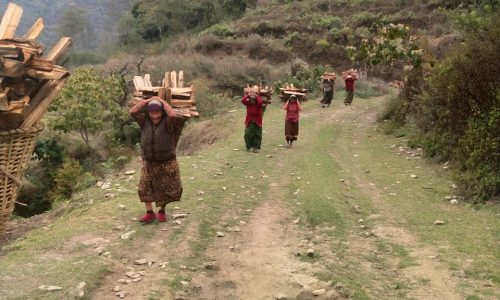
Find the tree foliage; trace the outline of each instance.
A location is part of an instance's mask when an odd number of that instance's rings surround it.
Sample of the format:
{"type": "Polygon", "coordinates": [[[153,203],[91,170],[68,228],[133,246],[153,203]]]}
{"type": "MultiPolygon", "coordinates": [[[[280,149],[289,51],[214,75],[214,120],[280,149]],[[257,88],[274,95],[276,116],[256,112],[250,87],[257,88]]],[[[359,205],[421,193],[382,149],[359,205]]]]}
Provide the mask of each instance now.
{"type": "Polygon", "coordinates": [[[92,68],[80,68],[75,70],[62,92],[50,109],[57,112],[59,116],[52,120],[50,124],[52,128],[65,132],[69,132],[75,130],[79,132],[86,145],[90,148],[89,134],[97,132],[103,129],[106,120],[115,114],[122,116],[121,109],[115,99],[119,99],[123,91],[120,87],[120,79],[115,76],[110,76],[104,77],[98,74],[96,70],[92,68]]]}

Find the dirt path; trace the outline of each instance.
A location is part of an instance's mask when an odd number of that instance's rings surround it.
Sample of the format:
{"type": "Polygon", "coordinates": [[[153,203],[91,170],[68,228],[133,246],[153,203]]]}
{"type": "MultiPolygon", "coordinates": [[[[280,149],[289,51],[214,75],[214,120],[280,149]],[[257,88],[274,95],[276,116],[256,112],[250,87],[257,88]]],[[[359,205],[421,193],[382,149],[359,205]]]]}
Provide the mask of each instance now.
{"type": "MultiPolygon", "coordinates": [[[[206,254],[216,269],[194,277],[190,284],[189,299],[275,299],[280,295],[285,295],[289,299],[338,299],[343,297],[335,290],[334,283],[321,282],[313,276],[322,271],[321,263],[302,262],[295,254],[301,238],[308,234],[293,224],[290,212],[285,201],[287,186],[292,179],[284,169],[284,161],[279,161],[273,175],[280,178],[279,182],[272,184],[266,198],[260,206],[253,211],[250,221],[242,227],[242,233],[231,233],[226,238],[215,240],[206,254]],[[312,292],[323,289],[329,294],[314,297],[312,292]]],[[[397,218],[397,211],[384,200],[379,189],[371,185],[363,170],[356,166],[347,158],[333,155],[333,159],[344,169],[353,169],[354,175],[353,188],[359,189],[371,199],[379,214],[375,228],[371,231],[376,237],[407,247],[410,252],[410,256],[416,260],[416,265],[402,269],[380,270],[362,258],[367,252],[375,250],[374,240],[352,235],[348,242],[353,257],[358,257],[357,261],[364,271],[370,273],[384,281],[402,279],[414,283],[425,279],[426,285],[415,284],[407,296],[418,299],[460,299],[464,297],[457,292],[457,280],[439,263],[429,258],[436,254],[431,248],[424,245],[404,227],[404,221],[397,218]]],[[[317,110],[305,116],[329,120],[325,125],[340,121],[357,122],[358,125],[353,133],[354,141],[367,137],[367,131],[375,122],[377,110],[367,110],[360,106],[342,107],[332,112],[317,110]]],[[[367,292],[372,298],[387,297],[388,293],[383,286],[374,284],[367,292]]],[[[304,136],[308,139],[315,134],[308,132],[304,136]]],[[[317,247],[329,248],[325,245],[317,247]]]]}

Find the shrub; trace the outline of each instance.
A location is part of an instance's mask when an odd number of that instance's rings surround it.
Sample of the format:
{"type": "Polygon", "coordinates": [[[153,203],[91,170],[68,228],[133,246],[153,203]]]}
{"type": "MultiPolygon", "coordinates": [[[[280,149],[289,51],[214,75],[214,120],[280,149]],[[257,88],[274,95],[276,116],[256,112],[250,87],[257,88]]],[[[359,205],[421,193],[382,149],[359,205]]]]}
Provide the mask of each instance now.
{"type": "Polygon", "coordinates": [[[60,200],[69,198],[76,189],[77,184],[84,173],[83,169],[77,161],[70,158],[65,158],[61,168],[57,172],[54,179],[55,183],[55,186],[51,193],[51,198],[60,200]]]}
{"type": "Polygon", "coordinates": [[[333,28],[338,28],[342,26],[342,22],[340,17],[334,16],[314,16],[311,22],[311,26],[313,30],[330,30],[333,28]]]}
{"type": "Polygon", "coordinates": [[[250,35],[247,39],[247,41],[244,47],[249,57],[253,59],[261,59],[265,58],[265,54],[267,49],[267,46],[263,38],[259,35],[253,34],[255,35],[250,35]]]}
{"type": "Polygon", "coordinates": [[[276,25],[266,21],[262,21],[264,22],[260,22],[251,29],[251,33],[257,34],[261,36],[266,36],[264,35],[272,36],[278,38],[283,37],[286,33],[286,31],[284,27],[280,25],[276,25]]]}
{"type": "Polygon", "coordinates": [[[388,93],[388,89],[384,86],[379,83],[376,83],[372,81],[360,80],[356,82],[355,95],[360,98],[365,99],[372,97],[378,97],[384,95],[388,93]]]}
{"type": "Polygon", "coordinates": [[[224,45],[223,41],[221,40],[217,37],[211,34],[207,34],[200,37],[198,41],[194,46],[195,50],[204,54],[208,54],[211,53],[216,50],[222,49],[224,45]]]}
{"type": "Polygon", "coordinates": [[[212,35],[218,37],[224,38],[225,37],[229,37],[234,35],[234,33],[228,24],[222,23],[218,23],[220,24],[215,24],[201,32],[200,36],[201,35],[212,35]]]}
{"type": "Polygon", "coordinates": [[[330,43],[327,40],[323,39],[319,39],[321,40],[316,41],[316,51],[320,53],[324,53],[328,52],[328,51],[331,47],[330,43]]]}

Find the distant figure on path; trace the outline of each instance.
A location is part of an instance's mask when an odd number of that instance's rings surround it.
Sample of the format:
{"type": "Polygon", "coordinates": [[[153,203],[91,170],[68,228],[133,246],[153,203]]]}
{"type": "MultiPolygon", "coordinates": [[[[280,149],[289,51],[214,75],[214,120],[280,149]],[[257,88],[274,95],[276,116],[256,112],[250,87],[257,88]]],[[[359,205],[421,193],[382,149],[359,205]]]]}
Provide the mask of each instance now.
{"type": "Polygon", "coordinates": [[[139,221],[148,223],[157,219],[161,222],[165,222],[167,218],[165,211],[166,204],[176,201],[180,201],[183,189],[181,184],[179,168],[176,158],[176,140],[175,127],[176,113],[167,102],[157,97],[139,101],[130,111],[130,115],[141,126],[141,146],[142,166],[140,179],[138,190],[140,201],[145,203],[146,213],[139,221]],[[154,201],[159,208],[158,215],[154,213],[152,205],[154,201]]]}
{"type": "Polygon", "coordinates": [[[345,80],[346,97],[344,101],[344,104],[347,105],[351,105],[353,100],[354,94],[354,83],[356,79],[352,75],[348,75],[345,80]]]}
{"type": "Polygon", "coordinates": [[[322,86],[323,94],[323,98],[321,101],[322,106],[324,109],[327,105],[329,107],[332,101],[334,94],[334,80],[326,77],[324,78],[323,79],[322,86]]]}
{"type": "Polygon", "coordinates": [[[286,111],[285,124],[285,138],[287,143],[287,147],[292,147],[293,142],[297,140],[299,132],[299,113],[302,109],[299,101],[298,100],[296,95],[291,95],[287,101],[282,107],[286,111]]]}
{"type": "Polygon", "coordinates": [[[262,136],[262,128],[263,106],[263,102],[262,98],[254,93],[244,96],[241,101],[247,108],[245,123],[245,128],[246,126],[244,137],[245,142],[247,151],[251,151],[252,147],[255,153],[259,152],[261,148],[262,136]]]}

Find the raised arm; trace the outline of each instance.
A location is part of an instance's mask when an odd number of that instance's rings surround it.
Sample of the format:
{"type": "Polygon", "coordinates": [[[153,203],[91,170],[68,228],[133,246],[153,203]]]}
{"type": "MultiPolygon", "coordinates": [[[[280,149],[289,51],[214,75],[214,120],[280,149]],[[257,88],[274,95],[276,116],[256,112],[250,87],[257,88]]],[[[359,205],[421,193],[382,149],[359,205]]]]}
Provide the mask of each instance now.
{"type": "Polygon", "coordinates": [[[168,102],[160,98],[154,98],[162,102],[163,106],[164,109],[166,113],[169,118],[173,118],[177,117],[177,113],[176,112],[168,103],[168,102]]]}
{"type": "Polygon", "coordinates": [[[288,109],[289,100],[287,100],[282,106],[283,109],[286,110],[288,109]]]}
{"type": "Polygon", "coordinates": [[[243,105],[248,106],[249,104],[249,95],[246,95],[242,97],[241,102],[243,105]]]}

